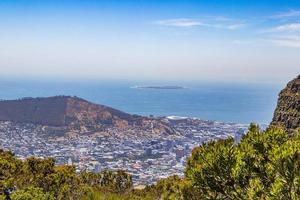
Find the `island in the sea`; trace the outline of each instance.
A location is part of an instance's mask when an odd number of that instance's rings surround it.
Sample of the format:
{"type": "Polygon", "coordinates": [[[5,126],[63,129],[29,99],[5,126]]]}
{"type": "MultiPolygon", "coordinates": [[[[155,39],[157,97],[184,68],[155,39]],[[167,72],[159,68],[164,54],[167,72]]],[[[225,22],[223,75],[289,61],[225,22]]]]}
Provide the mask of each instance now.
{"type": "Polygon", "coordinates": [[[131,88],[142,89],[186,89],[186,87],[180,86],[135,86],[131,88]]]}

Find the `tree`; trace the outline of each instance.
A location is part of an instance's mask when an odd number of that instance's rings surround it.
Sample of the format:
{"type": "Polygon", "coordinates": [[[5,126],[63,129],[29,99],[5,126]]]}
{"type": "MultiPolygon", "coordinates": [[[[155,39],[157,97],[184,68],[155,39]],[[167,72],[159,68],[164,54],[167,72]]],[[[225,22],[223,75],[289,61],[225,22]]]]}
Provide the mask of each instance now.
{"type": "Polygon", "coordinates": [[[200,189],[205,196],[210,199],[225,199],[223,198],[232,199],[237,199],[239,196],[235,190],[235,180],[233,174],[233,169],[236,163],[236,155],[237,149],[234,143],[233,137],[228,139],[216,141],[211,141],[193,150],[192,155],[188,160],[186,170],[186,175],[187,179],[191,181],[194,187],[200,189]]]}
{"type": "Polygon", "coordinates": [[[282,145],[277,148],[273,149],[273,150],[270,154],[270,161],[268,171],[271,174],[275,177],[275,181],[271,184],[270,188],[270,197],[273,198],[288,199],[295,200],[300,198],[300,141],[298,136],[296,136],[287,141],[282,145]]]}

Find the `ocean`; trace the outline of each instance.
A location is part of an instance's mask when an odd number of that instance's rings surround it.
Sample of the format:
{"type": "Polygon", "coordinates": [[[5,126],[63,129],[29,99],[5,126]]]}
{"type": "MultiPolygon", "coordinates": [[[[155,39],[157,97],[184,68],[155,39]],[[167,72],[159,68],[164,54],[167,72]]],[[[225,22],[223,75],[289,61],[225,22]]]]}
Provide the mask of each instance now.
{"type": "Polygon", "coordinates": [[[6,80],[0,80],[0,99],[14,99],[26,97],[44,97],[58,95],[66,95],[77,96],[93,102],[113,107],[132,114],[137,114],[147,116],[151,115],[158,116],[168,116],[173,115],[177,116],[192,117],[209,120],[214,120],[226,122],[243,123],[255,122],[261,124],[268,124],[271,120],[276,105],[278,94],[283,85],[257,84],[253,84],[207,83],[203,82],[199,83],[167,83],[153,82],[131,81],[51,81],[6,80]],[[146,88],[139,88],[134,86],[164,86],[166,85],[184,86],[184,89],[168,89],[146,88]]]}

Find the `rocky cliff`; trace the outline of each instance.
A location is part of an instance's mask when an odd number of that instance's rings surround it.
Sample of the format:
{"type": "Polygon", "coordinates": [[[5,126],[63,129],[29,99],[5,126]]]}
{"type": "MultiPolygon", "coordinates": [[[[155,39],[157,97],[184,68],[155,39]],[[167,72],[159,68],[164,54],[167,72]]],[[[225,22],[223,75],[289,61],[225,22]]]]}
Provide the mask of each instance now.
{"type": "Polygon", "coordinates": [[[297,78],[289,82],[286,87],[280,92],[278,102],[271,125],[272,126],[276,126],[281,127],[285,129],[291,133],[295,130],[299,128],[300,128],[300,74],[297,78]]]}
{"type": "Polygon", "coordinates": [[[107,106],[92,103],[78,97],[62,96],[54,96],[56,97],[38,98],[26,98],[18,100],[10,100],[0,101],[0,121],[10,121],[24,123],[29,123],[57,127],[64,127],[70,130],[78,130],[82,132],[98,131],[107,128],[112,127],[121,129],[125,129],[134,127],[142,130],[145,129],[152,129],[153,132],[158,133],[163,133],[172,134],[175,132],[168,125],[158,119],[155,119],[126,113],[107,106]]]}

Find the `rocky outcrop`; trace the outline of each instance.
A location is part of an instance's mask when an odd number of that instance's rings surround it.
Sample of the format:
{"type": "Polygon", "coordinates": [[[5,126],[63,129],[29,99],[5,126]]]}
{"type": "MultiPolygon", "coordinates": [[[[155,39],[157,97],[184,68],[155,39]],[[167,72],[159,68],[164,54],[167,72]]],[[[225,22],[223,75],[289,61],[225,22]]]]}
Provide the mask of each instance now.
{"type": "Polygon", "coordinates": [[[291,133],[297,129],[300,128],[300,74],[297,78],[289,82],[286,87],[280,92],[278,102],[271,125],[272,126],[282,127],[290,133],[291,133]]]}
{"type": "Polygon", "coordinates": [[[76,130],[80,132],[87,132],[103,130],[110,127],[121,129],[133,128],[134,127],[142,130],[146,129],[150,129],[155,133],[162,133],[173,134],[174,130],[165,123],[158,119],[150,118],[136,115],[132,115],[107,106],[92,103],[78,97],[62,96],[54,96],[56,97],[38,98],[25,98],[17,100],[10,100],[0,101],[0,121],[10,121],[22,123],[29,123],[55,127],[64,127],[64,129],[72,130],[76,130]]]}

